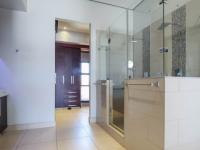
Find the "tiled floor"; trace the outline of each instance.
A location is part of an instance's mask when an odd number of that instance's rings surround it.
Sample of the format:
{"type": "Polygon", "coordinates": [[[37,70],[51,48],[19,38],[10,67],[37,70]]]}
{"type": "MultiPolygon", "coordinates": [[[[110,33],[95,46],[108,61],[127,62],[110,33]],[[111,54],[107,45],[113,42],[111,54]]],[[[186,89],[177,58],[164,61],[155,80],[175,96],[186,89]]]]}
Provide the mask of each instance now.
{"type": "Polygon", "coordinates": [[[95,124],[89,125],[88,120],[89,108],[83,108],[81,109],[71,109],[73,110],[61,109],[56,111],[56,121],[57,125],[53,128],[48,128],[31,130],[6,132],[5,132],[4,136],[0,135],[0,150],[126,150],[119,144],[101,128],[95,124]]]}

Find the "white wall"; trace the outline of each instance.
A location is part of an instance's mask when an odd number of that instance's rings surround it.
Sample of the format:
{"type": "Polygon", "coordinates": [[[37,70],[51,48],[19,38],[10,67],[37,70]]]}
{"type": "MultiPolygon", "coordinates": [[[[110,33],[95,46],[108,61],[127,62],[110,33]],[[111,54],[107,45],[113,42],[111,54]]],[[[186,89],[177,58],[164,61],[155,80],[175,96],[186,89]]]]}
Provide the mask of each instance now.
{"type": "Polygon", "coordinates": [[[57,34],[56,32],[56,41],[64,42],[68,42],[77,43],[89,45],[90,43],[90,35],[86,33],[75,32],[71,31],[59,30],[57,34]]]}
{"type": "Polygon", "coordinates": [[[92,72],[91,81],[92,84],[91,89],[91,120],[95,120],[96,112],[96,86],[92,83],[96,82],[96,29],[105,29],[122,10],[102,5],[98,5],[87,0],[30,0],[29,3],[28,12],[19,12],[0,9],[0,21],[1,19],[0,28],[0,88],[4,89],[9,93],[8,104],[8,122],[10,125],[17,124],[44,123],[51,123],[55,121],[54,113],[55,107],[55,42],[55,19],[58,18],[78,21],[82,22],[91,23],[91,74],[92,72]],[[16,49],[18,49],[19,53],[16,53],[16,49]]]}

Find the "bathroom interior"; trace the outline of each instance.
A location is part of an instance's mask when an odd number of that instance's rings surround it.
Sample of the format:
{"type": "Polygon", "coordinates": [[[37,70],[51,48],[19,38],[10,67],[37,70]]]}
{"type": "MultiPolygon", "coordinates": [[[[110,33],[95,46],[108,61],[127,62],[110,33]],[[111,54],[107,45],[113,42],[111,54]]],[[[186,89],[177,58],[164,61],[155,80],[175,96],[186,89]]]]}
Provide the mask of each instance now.
{"type": "Polygon", "coordinates": [[[99,75],[97,83],[97,122],[113,136],[114,138],[128,149],[145,150],[200,150],[200,139],[200,122],[197,114],[200,113],[199,90],[200,78],[200,70],[199,66],[200,62],[200,0],[143,0],[133,9],[124,9],[121,15],[108,27],[106,31],[101,30],[97,31],[97,42],[98,73],[99,75]]]}

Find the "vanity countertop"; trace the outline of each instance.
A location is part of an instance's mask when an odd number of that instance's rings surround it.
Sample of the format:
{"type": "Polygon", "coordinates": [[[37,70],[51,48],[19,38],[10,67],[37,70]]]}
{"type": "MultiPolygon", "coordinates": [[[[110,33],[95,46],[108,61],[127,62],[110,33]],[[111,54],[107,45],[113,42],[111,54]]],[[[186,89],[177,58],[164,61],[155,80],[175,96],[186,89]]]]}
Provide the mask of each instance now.
{"type": "Polygon", "coordinates": [[[0,97],[3,97],[8,95],[8,93],[4,92],[6,91],[0,90],[0,97]]]}

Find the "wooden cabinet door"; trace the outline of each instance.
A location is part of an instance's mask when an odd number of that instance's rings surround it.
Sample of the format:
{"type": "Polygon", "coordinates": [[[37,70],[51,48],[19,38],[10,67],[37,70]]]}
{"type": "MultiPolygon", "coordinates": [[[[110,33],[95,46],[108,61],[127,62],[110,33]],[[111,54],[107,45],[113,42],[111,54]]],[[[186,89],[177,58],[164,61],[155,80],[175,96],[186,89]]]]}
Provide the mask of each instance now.
{"type": "Polygon", "coordinates": [[[70,73],[71,73],[70,80],[71,80],[71,84],[67,86],[67,92],[65,96],[65,101],[67,101],[68,105],[68,107],[79,107],[81,106],[80,99],[80,49],[78,48],[72,48],[70,49],[71,51],[72,65],[72,69],[70,73]]]}
{"type": "Polygon", "coordinates": [[[60,46],[57,44],[56,43],[55,59],[55,67],[56,77],[55,94],[55,100],[56,98],[55,104],[56,108],[59,108],[64,107],[64,83],[65,69],[66,65],[65,67],[65,51],[64,47],[60,46]]]}
{"type": "Polygon", "coordinates": [[[56,72],[57,76],[56,91],[56,107],[79,107],[81,106],[80,101],[80,49],[78,48],[72,48],[66,47],[62,45],[57,44],[56,47],[56,72]]]}
{"type": "Polygon", "coordinates": [[[2,133],[7,127],[7,96],[3,97],[0,97],[0,133],[2,133]]]}

